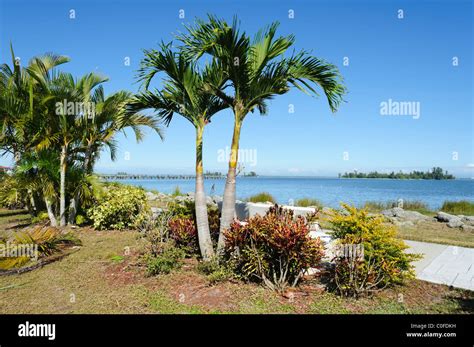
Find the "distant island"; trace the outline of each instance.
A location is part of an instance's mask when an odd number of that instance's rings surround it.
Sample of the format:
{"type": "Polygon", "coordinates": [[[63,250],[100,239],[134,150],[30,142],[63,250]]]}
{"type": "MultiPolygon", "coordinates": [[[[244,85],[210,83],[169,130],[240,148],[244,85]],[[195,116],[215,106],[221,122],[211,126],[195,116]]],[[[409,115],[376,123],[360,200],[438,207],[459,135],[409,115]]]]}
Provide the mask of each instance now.
{"type": "Polygon", "coordinates": [[[431,179],[438,180],[455,179],[455,177],[442,169],[441,167],[435,167],[430,171],[413,171],[409,173],[404,173],[400,171],[396,174],[393,170],[391,173],[380,173],[376,171],[371,172],[367,173],[357,172],[357,171],[341,174],[339,174],[339,178],[375,178],[398,179],[431,179]]]}

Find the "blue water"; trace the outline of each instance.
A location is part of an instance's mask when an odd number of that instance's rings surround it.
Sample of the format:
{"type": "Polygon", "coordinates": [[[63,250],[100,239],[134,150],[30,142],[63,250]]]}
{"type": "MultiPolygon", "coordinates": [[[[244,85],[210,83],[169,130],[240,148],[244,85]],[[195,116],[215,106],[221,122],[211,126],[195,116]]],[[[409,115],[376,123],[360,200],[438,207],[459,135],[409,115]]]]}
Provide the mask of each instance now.
{"type": "MultiPolygon", "coordinates": [[[[237,198],[242,199],[261,192],[268,192],[273,195],[278,202],[284,204],[288,203],[291,199],[295,200],[306,197],[318,199],[326,206],[337,207],[341,201],[361,206],[367,201],[397,201],[398,199],[423,201],[431,208],[435,209],[440,207],[445,200],[467,200],[474,201],[474,180],[467,179],[445,180],[400,180],[378,179],[360,179],[273,177],[237,177],[237,198]]],[[[123,180],[119,182],[140,186],[146,189],[153,189],[165,193],[171,193],[177,185],[182,192],[194,192],[194,180],[173,180],[123,180]]],[[[225,179],[211,179],[205,181],[206,194],[223,195],[225,179]],[[210,191],[214,185],[214,191],[210,191]]]]}

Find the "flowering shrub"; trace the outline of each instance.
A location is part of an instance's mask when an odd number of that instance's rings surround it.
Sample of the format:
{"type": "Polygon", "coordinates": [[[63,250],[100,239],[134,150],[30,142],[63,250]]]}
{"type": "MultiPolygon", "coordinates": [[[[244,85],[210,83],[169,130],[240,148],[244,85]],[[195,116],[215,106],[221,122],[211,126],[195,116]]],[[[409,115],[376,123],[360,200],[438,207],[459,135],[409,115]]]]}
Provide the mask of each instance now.
{"type": "Polygon", "coordinates": [[[381,289],[396,283],[401,283],[406,279],[414,277],[414,271],[411,262],[420,258],[420,255],[408,254],[403,251],[409,247],[400,239],[396,238],[396,229],[391,225],[384,224],[384,218],[380,215],[369,215],[366,209],[358,209],[342,203],[343,211],[332,211],[329,220],[334,231],[333,235],[337,240],[337,244],[341,247],[349,245],[359,245],[363,251],[362,254],[353,255],[349,254],[337,254],[335,258],[335,274],[334,281],[339,292],[344,295],[358,296],[363,293],[381,289]]]}
{"type": "Polygon", "coordinates": [[[90,208],[87,212],[88,217],[93,223],[94,228],[99,230],[110,229],[114,229],[121,230],[129,228],[134,229],[142,220],[149,211],[145,192],[142,188],[120,185],[110,185],[107,190],[101,198],[96,206],[90,208]]]}
{"type": "Polygon", "coordinates": [[[323,249],[320,239],[312,239],[309,235],[309,226],[303,217],[294,218],[292,211],[283,209],[275,205],[263,217],[258,215],[242,223],[234,221],[225,233],[226,239],[225,254],[228,260],[235,264],[235,271],[240,275],[249,280],[255,280],[263,283],[270,288],[281,292],[288,286],[296,286],[304,271],[319,264],[323,254],[323,249]]]}

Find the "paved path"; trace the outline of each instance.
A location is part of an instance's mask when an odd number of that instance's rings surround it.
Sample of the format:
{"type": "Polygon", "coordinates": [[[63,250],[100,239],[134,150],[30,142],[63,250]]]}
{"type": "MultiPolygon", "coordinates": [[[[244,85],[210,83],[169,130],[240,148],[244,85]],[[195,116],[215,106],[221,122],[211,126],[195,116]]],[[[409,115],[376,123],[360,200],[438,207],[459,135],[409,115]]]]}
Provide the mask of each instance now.
{"type": "Polygon", "coordinates": [[[424,254],[424,258],[414,263],[415,267],[417,278],[430,282],[451,285],[454,287],[472,290],[474,291],[474,248],[469,248],[454,246],[450,246],[424,242],[412,241],[407,240],[405,241],[410,247],[409,252],[424,254]]]}

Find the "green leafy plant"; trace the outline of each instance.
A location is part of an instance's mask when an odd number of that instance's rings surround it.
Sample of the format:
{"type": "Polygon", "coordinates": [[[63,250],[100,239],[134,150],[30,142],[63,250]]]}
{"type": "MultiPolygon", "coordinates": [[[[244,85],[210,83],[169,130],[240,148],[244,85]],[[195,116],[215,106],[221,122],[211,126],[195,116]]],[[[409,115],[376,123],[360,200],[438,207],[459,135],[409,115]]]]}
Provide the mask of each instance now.
{"type": "Polygon", "coordinates": [[[275,205],[263,217],[258,215],[242,223],[235,220],[225,234],[226,238],[225,256],[236,265],[235,270],[246,279],[261,282],[273,290],[283,292],[287,286],[296,286],[304,272],[310,268],[318,266],[323,253],[323,247],[319,238],[314,239],[309,236],[309,227],[304,217],[300,216],[294,218],[293,212],[275,205]]]}
{"type": "Polygon", "coordinates": [[[237,277],[233,271],[233,265],[229,262],[223,262],[219,261],[219,258],[215,257],[208,261],[203,261],[199,262],[197,269],[198,271],[206,276],[210,284],[214,284],[232,279],[237,277]]]}
{"type": "Polygon", "coordinates": [[[363,255],[358,254],[356,258],[344,252],[335,256],[335,280],[337,289],[341,294],[355,296],[371,291],[382,289],[393,284],[401,284],[403,281],[414,277],[414,269],[411,262],[420,258],[420,255],[406,253],[407,246],[404,241],[396,237],[396,230],[394,226],[385,224],[383,215],[369,215],[368,210],[353,207],[342,203],[343,210],[337,211],[332,211],[329,218],[337,244],[342,249],[356,245],[362,250],[363,255]]]}
{"type": "Polygon", "coordinates": [[[49,220],[49,217],[47,212],[45,211],[40,211],[36,216],[31,219],[31,222],[32,224],[43,223],[49,220]]]}
{"type": "Polygon", "coordinates": [[[81,226],[85,225],[87,222],[87,218],[84,216],[79,214],[75,217],[75,221],[76,225],[81,226]]]}
{"type": "Polygon", "coordinates": [[[174,270],[181,268],[184,259],[186,254],[184,250],[179,248],[175,247],[173,243],[168,243],[163,245],[161,253],[155,256],[149,256],[146,261],[147,273],[149,276],[161,274],[167,274],[174,270]]]}
{"type": "Polygon", "coordinates": [[[135,229],[150,212],[147,203],[146,195],[144,190],[140,188],[129,186],[121,186],[109,186],[107,191],[97,205],[89,209],[87,213],[88,217],[93,223],[94,228],[99,230],[112,229],[120,230],[127,229],[135,229]]]}

